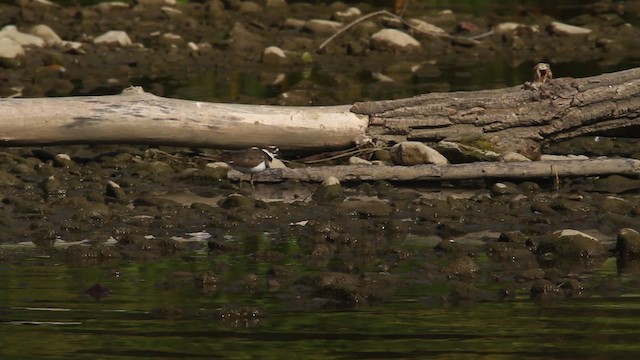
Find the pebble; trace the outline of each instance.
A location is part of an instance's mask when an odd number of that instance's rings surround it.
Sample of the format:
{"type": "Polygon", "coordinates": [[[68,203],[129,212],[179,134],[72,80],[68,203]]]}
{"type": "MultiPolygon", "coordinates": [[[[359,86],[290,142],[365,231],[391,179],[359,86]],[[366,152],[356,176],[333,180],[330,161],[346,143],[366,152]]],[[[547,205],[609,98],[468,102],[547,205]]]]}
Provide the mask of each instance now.
{"type": "Polygon", "coordinates": [[[348,9],[341,11],[336,11],[333,16],[334,19],[341,22],[349,22],[354,20],[362,15],[362,13],[359,8],[353,7],[349,7],[348,9]]]}
{"type": "Polygon", "coordinates": [[[284,65],[288,63],[287,57],[285,53],[281,48],[274,46],[270,46],[265,48],[262,55],[262,63],[266,65],[284,65]]]}
{"type": "Polygon", "coordinates": [[[560,35],[584,35],[593,32],[589,29],[582,27],[575,26],[555,21],[549,25],[549,29],[555,34],[560,35]]]}
{"type": "Polygon", "coordinates": [[[422,20],[418,19],[408,19],[409,22],[413,27],[421,32],[429,33],[442,34],[447,34],[447,32],[443,29],[439,27],[422,20]]]}
{"type": "Polygon", "coordinates": [[[334,33],[341,29],[344,25],[340,22],[325,20],[314,19],[306,22],[304,26],[304,29],[311,32],[315,34],[325,35],[329,35],[334,33]]]}
{"type": "Polygon", "coordinates": [[[371,165],[373,164],[369,161],[356,156],[353,156],[349,158],[349,164],[352,165],[371,165]]]}
{"type": "Polygon", "coordinates": [[[322,203],[341,202],[344,200],[345,196],[343,189],[339,180],[336,177],[330,176],[325,178],[321,184],[314,192],[312,195],[313,200],[318,203],[322,203]]]}
{"type": "Polygon", "coordinates": [[[498,34],[502,34],[511,33],[518,31],[521,29],[529,29],[534,32],[538,32],[540,30],[536,27],[530,26],[524,24],[513,22],[506,22],[495,25],[493,28],[493,31],[498,34]]]}
{"type": "Polygon", "coordinates": [[[531,162],[532,160],[521,154],[514,152],[507,152],[500,155],[500,161],[507,162],[531,162]]]}
{"type": "Polygon", "coordinates": [[[619,255],[624,258],[628,260],[632,258],[636,258],[640,257],[640,233],[634,229],[628,228],[623,228],[618,232],[617,236],[616,245],[616,249],[619,255]]]}
{"type": "Polygon", "coordinates": [[[401,31],[394,29],[383,29],[372,35],[371,40],[371,44],[374,49],[381,50],[388,50],[402,52],[409,52],[421,49],[420,43],[413,37],[401,31]]]}
{"type": "Polygon", "coordinates": [[[390,149],[391,159],[394,164],[409,166],[421,164],[432,164],[441,165],[448,164],[448,160],[437,151],[420,142],[408,141],[406,142],[402,142],[395,145],[390,149]]]}
{"type": "Polygon", "coordinates": [[[19,65],[19,58],[25,55],[24,50],[22,46],[9,38],[0,38],[0,63],[4,66],[9,66],[13,64],[15,66],[19,65]]]}
{"type": "Polygon", "coordinates": [[[238,9],[240,13],[252,14],[255,14],[263,12],[265,10],[258,3],[251,1],[243,1],[238,9]]]}
{"type": "Polygon", "coordinates": [[[48,46],[53,46],[62,45],[63,43],[62,39],[48,26],[43,24],[39,24],[31,28],[29,32],[30,34],[38,37],[44,40],[45,44],[48,46]]]}
{"type": "Polygon", "coordinates": [[[120,46],[129,46],[133,44],[126,32],[113,30],[105,33],[95,38],[94,41],[95,44],[116,44],[120,46]]]}
{"type": "Polygon", "coordinates": [[[44,47],[46,42],[42,39],[40,37],[18,31],[17,27],[13,25],[7,25],[0,30],[0,38],[8,38],[19,44],[23,46],[29,46],[44,47]]]}

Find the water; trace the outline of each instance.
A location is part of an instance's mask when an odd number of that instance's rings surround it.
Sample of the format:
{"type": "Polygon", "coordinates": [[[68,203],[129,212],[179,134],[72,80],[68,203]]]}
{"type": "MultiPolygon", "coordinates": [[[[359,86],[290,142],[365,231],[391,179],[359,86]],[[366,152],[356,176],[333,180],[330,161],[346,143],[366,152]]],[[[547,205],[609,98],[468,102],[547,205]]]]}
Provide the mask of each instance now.
{"type": "MultiPolygon", "coordinates": [[[[589,277],[601,279],[602,283],[617,283],[608,296],[578,298],[539,304],[522,294],[511,300],[452,305],[436,301],[447,292],[445,284],[415,283],[401,289],[381,305],[345,311],[299,310],[288,305],[286,291],[219,291],[207,293],[187,282],[170,281],[187,272],[196,272],[219,267],[222,260],[227,266],[223,282],[232,283],[251,271],[262,279],[269,268],[268,261],[252,260],[245,255],[224,259],[199,251],[179,257],[144,263],[114,263],[107,265],[73,267],[37,251],[31,251],[15,261],[0,263],[0,357],[4,359],[149,359],[168,358],[281,359],[290,357],[309,359],[399,359],[434,358],[441,359],[562,358],[619,359],[640,357],[640,326],[640,286],[632,275],[619,275],[613,258],[589,277]],[[260,308],[261,316],[221,319],[220,311],[236,305],[260,308]],[[97,299],[85,294],[85,290],[97,283],[112,292],[107,296],[97,299]]],[[[294,267],[301,265],[286,259],[282,262],[294,267]]]]}
{"type": "MultiPolygon", "coordinates": [[[[456,304],[441,301],[450,292],[446,284],[410,284],[395,293],[383,303],[374,306],[342,311],[295,309],[286,291],[268,291],[261,287],[252,292],[231,289],[209,293],[176,279],[180,273],[202,272],[223,266],[223,281],[228,284],[240,282],[247,273],[254,273],[264,280],[272,262],[255,260],[249,256],[252,248],[265,245],[246,243],[247,251],[237,257],[227,258],[212,257],[201,250],[179,257],[160,260],[74,266],[47,252],[28,250],[14,261],[0,261],[0,359],[173,359],[177,358],[268,359],[298,358],[305,359],[470,359],[545,358],[634,359],[640,357],[640,285],[633,274],[618,274],[615,261],[611,259],[589,276],[600,280],[600,284],[613,283],[610,293],[540,304],[530,300],[526,293],[520,293],[514,299],[456,304]],[[261,309],[263,316],[222,319],[220,314],[237,306],[261,309]],[[84,293],[98,282],[110,295],[97,299],[84,293]]],[[[335,94],[335,103],[350,103],[367,99],[386,99],[407,97],[433,91],[475,90],[518,85],[530,79],[533,63],[509,64],[492,60],[484,63],[441,64],[433,75],[401,81],[395,86],[364,81],[351,88],[337,90],[331,85],[333,70],[311,65],[286,72],[289,84],[279,88],[264,82],[260,69],[240,71],[228,85],[218,83],[216,70],[204,70],[188,78],[166,79],[164,96],[233,102],[238,96],[261,101],[288,90],[304,79],[322,85],[335,94]],[[435,83],[447,87],[443,89],[429,87],[435,83]]],[[[554,72],[560,76],[584,77],[639,66],[639,59],[627,59],[620,63],[583,62],[554,63],[554,72]]],[[[479,14],[496,10],[489,1],[433,1],[434,6],[479,14]]],[[[546,13],[560,19],[568,19],[576,15],[575,1],[563,2],[564,7],[547,1],[546,13]]],[[[313,270],[285,258],[280,265],[295,267],[300,274],[313,270]]],[[[500,10],[510,15],[518,10],[505,0],[500,10]]],[[[137,86],[153,82],[148,79],[132,79],[137,86]]],[[[293,248],[282,252],[294,259],[297,251],[293,248]]]]}

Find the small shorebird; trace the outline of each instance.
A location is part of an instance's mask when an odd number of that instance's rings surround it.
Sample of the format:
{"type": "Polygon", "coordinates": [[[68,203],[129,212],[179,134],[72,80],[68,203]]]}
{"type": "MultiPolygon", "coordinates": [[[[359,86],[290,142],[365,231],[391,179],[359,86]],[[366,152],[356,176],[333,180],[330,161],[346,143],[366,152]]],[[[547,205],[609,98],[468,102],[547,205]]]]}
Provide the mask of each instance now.
{"type": "MultiPolygon", "coordinates": [[[[255,189],[253,182],[253,175],[261,172],[271,167],[271,163],[275,157],[274,153],[267,150],[256,147],[249,148],[251,149],[229,152],[223,153],[221,156],[221,160],[227,163],[234,169],[243,173],[250,174],[250,180],[251,186],[255,189]]],[[[242,186],[242,180],[240,180],[240,186],[242,186]]]]}

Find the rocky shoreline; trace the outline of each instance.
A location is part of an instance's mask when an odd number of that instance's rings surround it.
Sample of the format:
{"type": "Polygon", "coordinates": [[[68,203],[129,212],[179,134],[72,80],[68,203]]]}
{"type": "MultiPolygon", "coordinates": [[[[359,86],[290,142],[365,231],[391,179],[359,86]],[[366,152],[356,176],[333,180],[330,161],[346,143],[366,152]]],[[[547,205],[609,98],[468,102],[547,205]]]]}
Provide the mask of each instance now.
{"type": "MultiPolygon", "coordinates": [[[[515,84],[510,76],[522,77],[517,84],[531,79],[531,67],[542,60],[551,63],[594,63],[605,68],[640,56],[636,43],[638,28],[624,20],[640,6],[638,1],[585,6],[585,13],[565,23],[525,8],[522,14],[492,15],[486,18],[427,8],[422,2],[412,2],[405,23],[388,13],[358,23],[316,52],[322,43],[351,21],[378,10],[362,3],[356,7],[338,2],[322,5],[274,0],[262,1],[216,0],[178,4],[171,0],[136,1],[133,5],[107,1],[93,6],[60,6],[45,0],[20,0],[13,4],[0,4],[0,79],[0,96],[38,97],[118,93],[128,86],[141,85],[156,95],[209,101],[293,105],[322,105],[351,103],[357,101],[398,98],[422,93],[451,90],[452,83],[461,83],[472,74],[485,79],[484,83],[455,88],[469,90],[504,87],[515,84]],[[525,65],[525,74],[503,74],[508,69],[484,67],[487,59],[516,68],[525,65]]],[[[555,76],[568,76],[566,67],[555,76]]]]}

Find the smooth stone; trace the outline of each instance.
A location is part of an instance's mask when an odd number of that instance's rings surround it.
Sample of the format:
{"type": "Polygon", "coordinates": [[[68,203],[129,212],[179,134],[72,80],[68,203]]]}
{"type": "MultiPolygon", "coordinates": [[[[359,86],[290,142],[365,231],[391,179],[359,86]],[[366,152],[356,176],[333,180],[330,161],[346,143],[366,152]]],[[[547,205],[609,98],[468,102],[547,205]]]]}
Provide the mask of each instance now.
{"type": "Polygon", "coordinates": [[[44,40],[45,44],[49,46],[62,45],[63,43],[62,39],[48,26],[43,24],[39,24],[31,28],[29,32],[30,34],[38,37],[44,40]]]}
{"type": "Polygon", "coordinates": [[[180,10],[172,7],[166,6],[164,6],[160,8],[162,12],[169,17],[175,17],[183,15],[183,12],[180,10]]]}
{"type": "Polygon", "coordinates": [[[554,33],[558,35],[583,35],[588,34],[592,32],[590,29],[582,27],[575,26],[563,23],[557,21],[553,21],[549,26],[550,30],[554,33]]]}
{"type": "Polygon", "coordinates": [[[219,206],[225,209],[236,208],[255,208],[255,199],[245,196],[238,194],[231,194],[226,198],[220,201],[219,206]]]}
{"type": "Polygon", "coordinates": [[[530,289],[530,298],[534,300],[541,301],[548,300],[556,298],[560,298],[562,295],[560,289],[557,285],[550,281],[545,279],[539,279],[533,284],[530,289]]]}
{"type": "Polygon", "coordinates": [[[52,159],[54,166],[58,167],[69,168],[73,169],[78,167],[78,164],[67,154],[62,153],[54,155],[53,159],[52,159]]]}
{"type": "Polygon", "coordinates": [[[456,37],[452,39],[452,44],[455,45],[464,47],[469,48],[471,48],[482,44],[483,43],[477,40],[463,37],[456,37]]]}
{"type": "Polygon", "coordinates": [[[126,32],[122,31],[113,30],[105,33],[95,38],[94,41],[95,44],[116,44],[120,46],[129,46],[133,44],[126,32]]]}
{"type": "Polygon", "coordinates": [[[534,32],[540,31],[536,27],[514,22],[505,22],[496,25],[493,27],[493,31],[498,34],[502,34],[511,33],[518,31],[522,29],[529,29],[534,32]]]}
{"type": "Polygon", "coordinates": [[[605,257],[608,256],[608,251],[607,246],[594,237],[580,231],[571,229],[563,229],[546,236],[539,242],[536,253],[540,256],[546,256],[547,253],[551,253],[553,257],[557,260],[564,258],[575,259],[584,259],[605,257]]]}
{"type": "Polygon", "coordinates": [[[373,79],[379,82],[384,83],[392,83],[396,81],[392,78],[380,72],[374,72],[371,74],[373,79]]]}
{"type": "Polygon", "coordinates": [[[372,162],[369,161],[356,156],[353,156],[349,158],[349,164],[352,165],[372,165],[372,162]]]}
{"type": "Polygon", "coordinates": [[[409,166],[423,164],[429,164],[444,165],[449,163],[447,159],[435,150],[420,142],[409,141],[405,142],[402,142],[395,145],[390,149],[391,159],[394,164],[409,166]]]}
{"type": "Polygon", "coordinates": [[[262,55],[262,63],[266,65],[284,65],[288,63],[287,57],[285,53],[281,48],[274,46],[270,46],[265,48],[262,55]]]}
{"type": "Polygon", "coordinates": [[[457,256],[447,265],[443,268],[443,272],[454,275],[469,275],[477,272],[480,268],[470,257],[466,256],[457,256]]]}
{"type": "Polygon", "coordinates": [[[103,13],[114,10],[126,10],[130,8],[130,5],[127,3],[115,1],[106,1],[97,4],[93,6],[94,8],[103,13]]]}
{"type": "Polygon", "coordinates": [[[612,175],[607,177],[593,180],[592,185],[593,185],[592,190],[602,192],[608,193],[615,194],[623,193],[631,190],[635,190],[640,188],[640,180],[628,178],[620,175],[612,175]]]}
{"type": "Polygon", "coordinates": [[[520,194],[521,192],[520,190],[515,184],[511,183],[506,183],[498,182],[500,183],[495,183],[491,188],[491,190],[492,194],[499,195],[520,194]]]}
{"type": "Polygon", "coordinates": [[[265,10],[258,3],[251,1],[246,1],[242,2],[238,10],[241,13],[247,13],[254,14],[261,13],[265,10]]]}
{"type": "Polygon", "coordinates": [[[312,195],[312,199],[318,203],[342,202],[345,197],[344,191],[339,180],[336,177],[330,176],[325,178],[321,185],[316,189],[312,195]]]}
{"type": "Polygon", "coordinates": [[[282,28],[286,29],[290,29],[299,30],[305,27],[306,22],[303,20],[292,18],[286,18],[282,25],[282,28]]]}
{"type": "Polygon", "coordinates": [[[66,188],[60,180],[56,176],[51,175],[40,183],[40,187],[44,192],[46,198],[59,197],[64,197],[66,194],[66,188]]]}
{"type": "Polygon", "coordinates": [[[636,258],[640,257],[640,233],[634,229],[628,228],[622,228],[618,233],[616,241],[616,250],[619,255],[627,259],[636,258]]]}
{"type": "Polygon", "coordinates": [[[159,38],[159,43],[163,44],[164,45],[180,45],[184,44],[184,39],[180,35],[172,33],[163,33],[159,38]]]}
{"type": "Polygon", "coordinates": [[[8,59],[6,60],[15,59],[24,56],[25,52],[22,46],[9,38],[0,38],[0,59],[8,59]]]}
{"type": "Polygon", "coordinates": [[[0,30],[0,38],[8,38],[19,44],[23,46],[29,46],[44,47],[46,42],[42,39],[40,37],[18,31],[16,26],[12,25],[7,25],[0,30]]]}
{"type": "Polygon", "coordinates": [[[629,201],[625,199],[619,197],[613,196],[607,196],[602,200],[601,205],[602,209],[607,212],[625,215],[630,214],[633,210],[636,205],[629,201]]]}
{"type": "Polygon", "coordinates": [[[126,195],[124,191],[121,187],[120,185],[115,182],[111,180],[107,182],[105,194],[107,196],[122,199],[126,198],[126,195]]]}
{"type": "Polygon", "coordinates": [[[491,150],[483,149],[477,147],[456,142],[443,140],[437,143],[436,148],[437,151],[444,155],[453,162],[465,162],[488,161],[496,161],[500,158],[500,154],[491,150]]]}
{"type": "Polygon", "coordinates": [[[314,19],[306,22],[304,26],[304,29],[309,31],[315,34],[322,35],[326,35],[335,33],[343,27],[343,24],[339,22],[327,20],[314,19]]]}
{"type": "Polygon", "coordinates": [[[354,7],[349,7],[348,9],[341,11],[336,11],[333,16],[334,19],[338,21],[345,22],[352,21],[361,16],[362,12],[358,8],[354,7]]]}
{"type": "Polygon", "coordinates": [[[532,160],[521,154],[514,152],[507,152],[500,155],[499,160],[505,162],[531,162],[532,160]]]}
{"type": "Polygon", "coordinates": [[[417,19],[409,19],[408,21],[413,27],[422,32],[428,33],[443,34],[447,34],[447,32],[443,29],[439,27],[429,23],[423,20],[417,19]]]}
{"type": "Polygon", "coordinates": [[[371,40],[371,44],[374,49],[380,50],[405,51],[409,52],[420,49],[421,47],[420,43],[413,37],[401,31],[394,29],[383,29],[372,35],[371,40]]]}

